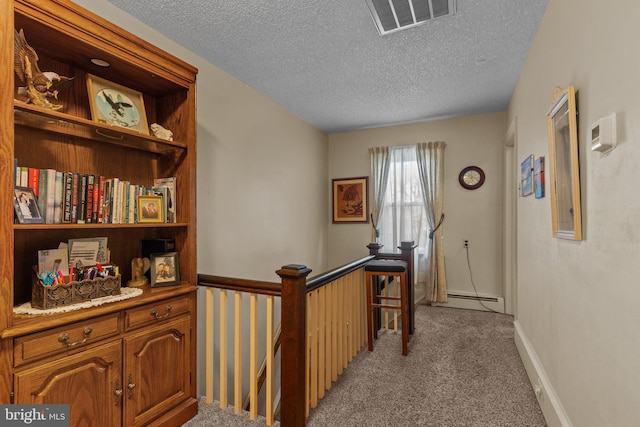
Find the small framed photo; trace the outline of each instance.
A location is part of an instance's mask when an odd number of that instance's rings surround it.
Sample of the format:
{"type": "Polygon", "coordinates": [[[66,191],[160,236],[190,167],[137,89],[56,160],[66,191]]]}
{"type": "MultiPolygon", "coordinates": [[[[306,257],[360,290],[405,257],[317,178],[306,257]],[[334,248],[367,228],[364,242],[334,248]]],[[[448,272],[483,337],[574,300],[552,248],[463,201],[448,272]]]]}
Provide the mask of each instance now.
{"type": "Polygon", "coordinates": [[[29,224],[44,223],[44,220],[38,206],[36,197],[33,189],[26,187],[14,187],[14,202],[15,212],[20,224],[29,224]]]}
{"type": "Polygon", "coordinates": [[[178,253],[176,252],[171,252],[167,253],[155,253],[150,255],[151,287],[157,287],[175,285],[180,282],[179,270],[178,253]]]}
{"type": "Polygon", "coordinates": [[[163,199],[162,196],[153,195],[137,196],[137,218],[139,223],[161,223],[165,222],[164,219],[163,207],[162,203],[163,199]]]}
{"type": "Polygon", "coordinates": [[[114,126],[119,126],[128,129],[134,130],[144,134],[149,135],[149,131],[143,97],[141,93],[93,75],[87,74],[87,85],[91,112],[93,121],[96,122],[114,126]]]}
{"type": "Polygon", "coordinates": [[[332,179],[333,208],[333,223],[368,223],[368,177],[360,177],[356,178],[332,179]]]}

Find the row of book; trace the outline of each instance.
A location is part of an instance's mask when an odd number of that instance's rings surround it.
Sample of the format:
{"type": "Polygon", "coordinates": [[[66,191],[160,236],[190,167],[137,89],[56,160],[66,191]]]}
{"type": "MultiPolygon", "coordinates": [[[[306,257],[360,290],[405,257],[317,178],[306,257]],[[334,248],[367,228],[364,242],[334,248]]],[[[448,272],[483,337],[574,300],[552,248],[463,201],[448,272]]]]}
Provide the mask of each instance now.
{"type": "Polygon", "coordinates": [[[114,177],[107,178],[101,175],[57,171],[53,169],[42,169],[18,166],[16,160],[15,175],[15,187],[27,187],[32,189],[37,201],[38,208],[45,224],[83,224],[94,223],[117,224],[129,224],[139,222],[138,196],[161,196],[162,215],[157,215],[163,222],[176,223],[176,177],[154,179],[153,186],[149,187],[114,177]]]}

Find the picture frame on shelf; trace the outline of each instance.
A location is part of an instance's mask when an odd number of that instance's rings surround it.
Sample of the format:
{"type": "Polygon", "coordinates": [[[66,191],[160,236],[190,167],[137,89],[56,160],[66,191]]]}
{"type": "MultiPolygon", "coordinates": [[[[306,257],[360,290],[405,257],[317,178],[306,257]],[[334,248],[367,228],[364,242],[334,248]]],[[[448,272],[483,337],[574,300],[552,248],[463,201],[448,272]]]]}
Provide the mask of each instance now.
{"type": "Polygon", "coordinates": [[[149,135],[149,130],[144,102],[142,93],[99,77],[89,74],[87,76],[87,85],[91,114],[94,122],[125,128],[149,135]]]}
{"type": "Polygon", "coordinates": [[[548,167],[552,217],[552,233],[553,237],[571,240],[582,240],[580,180],[578,145],[577,116],[576,90],[574,86],[570,86],[565,90],[558,88],[554,89],[554,104],[547,113],[549,148],[549,163],[548,167]]]}
{"type": "Polygon", "coordinates": [[[332,179],[333,223],[369,223],[368,212],[368,177],[357,177],[351,178],[332,179]]]}
{"type": "Polygon", "coordinates": [[[20,224],[40,224],[45,222],[38,206],[36,197],[33,189],[29,187],[16,186],[14,189],[14,206],[17,219],[20,224]]]}
{"type": "Polygon", "coordinates": [[[138,223],[164,223],[163,200],[162,196],[154,195],[139,195],[137,198],[137,217],[138,223]]]}
{"type": "Polygon", "coordinates": [[[180,281],[178,253],[176,252],[170,252],[166,253],[155,253],[150,255],[151,287],[160,287],[164,286],[177,285],[180,281]]]}

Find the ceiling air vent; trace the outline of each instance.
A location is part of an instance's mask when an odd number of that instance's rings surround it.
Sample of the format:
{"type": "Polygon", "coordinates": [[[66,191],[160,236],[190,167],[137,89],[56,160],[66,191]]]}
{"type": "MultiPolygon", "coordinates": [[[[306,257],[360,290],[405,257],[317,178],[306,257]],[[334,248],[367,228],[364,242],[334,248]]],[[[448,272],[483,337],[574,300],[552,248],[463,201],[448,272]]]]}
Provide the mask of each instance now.
{"type": "Polygon", "coordinates": [[[383,35],[417,26],[438,18],[455,14],[456,0],[365,0],[368,5],[379,33],[383,35]]]}

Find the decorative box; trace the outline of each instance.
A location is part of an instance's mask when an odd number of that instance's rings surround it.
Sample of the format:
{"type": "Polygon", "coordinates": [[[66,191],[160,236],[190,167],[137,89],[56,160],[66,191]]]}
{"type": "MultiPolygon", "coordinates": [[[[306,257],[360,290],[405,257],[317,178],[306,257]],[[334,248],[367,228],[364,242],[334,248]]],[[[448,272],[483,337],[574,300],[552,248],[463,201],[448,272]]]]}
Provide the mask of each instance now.
{"type": "Polygon", "coordinates": [[[45,285],[35,274],[32,285],[32,290],[31,307],[42,309],[47,309],[59,307],[87,301],[101,297],[120,294],[121,282],[121,275],[90,279],[49,286],[45,285]]]}

